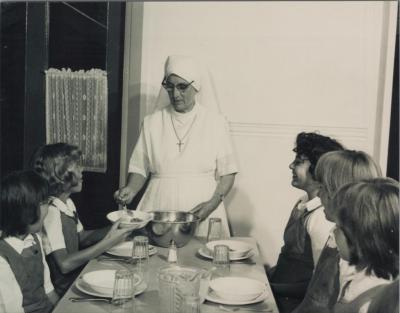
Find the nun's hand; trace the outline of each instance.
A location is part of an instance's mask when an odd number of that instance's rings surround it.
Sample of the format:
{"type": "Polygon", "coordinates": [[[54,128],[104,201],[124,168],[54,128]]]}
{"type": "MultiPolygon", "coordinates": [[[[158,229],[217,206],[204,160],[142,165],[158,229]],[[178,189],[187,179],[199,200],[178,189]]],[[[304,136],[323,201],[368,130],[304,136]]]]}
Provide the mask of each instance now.
{"type": "Polygon", "coordinates": [[[135,192],[128,186],[126,186],[121,188],[114,193],[114,198],[118,204],[120,204],[125,205],[130,203],[135,195],[135,192]]]}
{"type": "Polygon", "coordinates": [[[214,203],[216,202],[211,200],[209,201],[203,202],[199,204],[190,211],[192,213],[199,217],[201,222],[202,221],[204,220],[218,207],[218,203],[214,203]]]}

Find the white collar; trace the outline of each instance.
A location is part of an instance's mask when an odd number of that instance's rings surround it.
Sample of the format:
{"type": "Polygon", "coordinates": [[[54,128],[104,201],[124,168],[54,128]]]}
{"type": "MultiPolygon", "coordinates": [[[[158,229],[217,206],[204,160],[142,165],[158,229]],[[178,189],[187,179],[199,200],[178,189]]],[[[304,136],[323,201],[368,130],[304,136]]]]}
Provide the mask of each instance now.
{"type": "Polygon", "coordinates": [[[343,283],[347,281],[352,279],[355,274],[357,273],[356,266],[354,265],[350,265],[349,262],[341,258],[339,260],[340,278],[341,284],[343,281],[343,283]]]}
{"type": "Polygon", "coordinates": [[[300,199],[300,203],[296,207],[300,210],[304,210],[304,209],[310,212],[322,206],[321,201],[319,197],[315,197],[312,199],[308,201],[308,196],[306,195],[300,199]]]}
{"type": "Polygon", "coordinates": [[[330,248],[337,248],[337,245],[335,240],[334,231],[336,227],[336,225],[334,225],[331,229],[329,233],[329,236],[327,241],[326,246],[330,248]]]}
{"type": "Polygon", "coordinates": [[[350,301],[354,299],[361,294],[367,290],[379,285],[390,283],[392,279],[386,280],[388,279],[378,278],[373,272],[368,275],[365,269],[358,271],[354,265],[350,265],[347,261],[340,259],[339,263],[340,273],[339,277],[341,293],[340,291],[339,296],[341,295],[343,286],[349,282],[349,287],[344,292],[343,299],[346,301],[350,301]]]}
{"type": "Polygon", "coordinates": [[[4,239],[18,254],[21,254],[24,249],[30,247],[34,245],[35,243],[34,236],[33,238],[32,234],[28,234],[24,239],[20,239],[17,237],[11,236],[4,239]]]}
{"type": "Polygon", "coordinates": [[[76,208],[73,202],[70,198],[67,199],[65,204],[63,201],[56,197],[52,197],[52,205],[59,209],[62,212],[71,217],[75,217],[76,208]]]}

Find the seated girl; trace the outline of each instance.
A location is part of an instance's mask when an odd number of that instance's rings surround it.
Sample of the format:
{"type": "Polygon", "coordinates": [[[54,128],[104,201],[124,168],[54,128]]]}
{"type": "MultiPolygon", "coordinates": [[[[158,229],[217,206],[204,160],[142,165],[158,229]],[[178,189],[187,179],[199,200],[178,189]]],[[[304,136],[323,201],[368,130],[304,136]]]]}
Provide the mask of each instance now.
{"type": "Polygon", "coordinates": [[[0,227],[1,231],[0,246],[0,292],[3,309],[7,312],[35,312],[39,313],[50,312],[58,299],[51,282],[49,270],[43,251],[41,238],[38,233],[41,229],[43,222],[48,210],[48,182],[32,171],[13,173],[3,179],[1,187],[0,227]]]}
{"type": "Polygon", "coordinates": [[[393,282],[389,284],[384,286],[379,292],[374,299],[372,299],[371,303],[368,310],[368,313],[399,313],[399,276],[393,282]]]}
{"type": "MultiPolygon", "coordinates": [[[[340,285],[339,296],[333,310],[336,313],[366,313],[372,300],[376,298],[381,290],[398,277],[399,229],[399,188],[398,183],[388,178],[378,178],[356,183],[352,183],[342,187],[333,199],[333,206],[335,210],[331,214],[336,224],[334,235],[341,260],[339,281],[340,285]]],[[[387,309],[390,302],[389,300],[386,304],[387,309]]]]}
{"type": "Polygon", "coordinates": [[[320,157],[326,152],[343,149],[341,145],[331,138],[314,133],[303,133],[297,135],[295,148],[292,150],[296,153],[295,160],[288,166],[292,172],[292,186],[305,191],[305,195],[297,201],[292,211],[284,232],[284,243],[276,266],[269,272],[271,286],[281,312],[289,312],[300,303],[305,293],[314,269],[314,265],[318,263],[319,256],[328,238],[330,230],[334,224],[326,220],[323,207],[318,196],[320,184],[315,180],[314,173],[315,167],[320,157]]]}
{"type": "MultiPolygon", "coordinates": [[[[324,207],[326,218],[332,222],[334,222],[329,213],[335,209],[332,205],[333,196],[339,188],[348,183],[360,181],[364,179],[375,178],[381,176],[381,172],[379,167],[368,154],[360,151],[348,150],[343,150],[325,153],[319,160],[316,167],[315,174],[316,179],[321,185],[319,196],[324,207]]],[[[317,264],[303,300],[301,303],[293,312],[297,313],[324,312],[331,312],[333,306],[336,302],[339,292],[339,254],[333,236],[330,236],[327,241],[317,264]]]]}
{"type": "Polygon", "coordinates": [[[62,296],[79,274],[86,262],[98,256],[126,238],[135,227],[119,229],[119,221],[111,227],[94,230],[84,230],[78,216],[74,203],[70,198],[70,194],[80,192],[82,188],[82,168],[80,164],[81,151],[75,146],[63,143],[56,143],[40,147],[33,156],[34,170],[49,181],[49,190],[51,201],[48,214],[44,221],[44,247],[50,269],[52,282],[58,294],[62,296]]]}

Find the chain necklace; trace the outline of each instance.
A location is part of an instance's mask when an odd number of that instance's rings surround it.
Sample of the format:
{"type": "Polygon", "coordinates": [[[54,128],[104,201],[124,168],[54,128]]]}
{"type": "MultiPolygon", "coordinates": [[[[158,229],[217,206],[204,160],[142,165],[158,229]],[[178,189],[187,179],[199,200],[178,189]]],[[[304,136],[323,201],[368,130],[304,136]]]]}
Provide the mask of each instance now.
{"type": "Polygon", "coordinates": [[[184,143],[183,141],[187,136],[191,130],[196,120],[197,116],[196,114],[191,124],[186,132],[182,138],[180,138],[178,134],[174,124],[172,115],[170,115],[171,119],[171,121],[175,135],[178,141],[177,146],[178,144],[179,150],[180,153],[181,151],[181,146],[185,144],[184,143]]]}

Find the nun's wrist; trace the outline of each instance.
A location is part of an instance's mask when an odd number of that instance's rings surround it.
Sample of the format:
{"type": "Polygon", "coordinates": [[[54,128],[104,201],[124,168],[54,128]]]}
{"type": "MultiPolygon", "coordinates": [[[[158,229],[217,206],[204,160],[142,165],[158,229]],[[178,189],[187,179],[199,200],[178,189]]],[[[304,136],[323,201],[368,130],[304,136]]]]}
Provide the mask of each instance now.
{"type": "Polygon", "coordinates": [[[220,203],[224,201],[225,197],[225,195],[221,193],[215,193],[212,198],[211,201],[215,204],[216,208],[220,203]]]}

